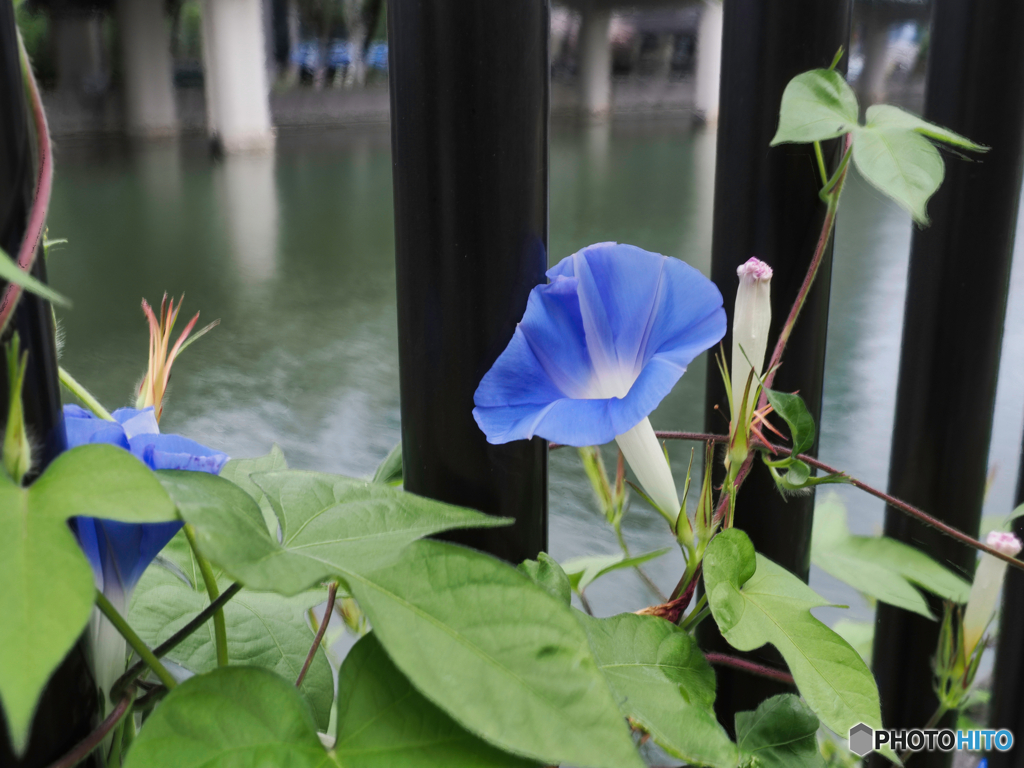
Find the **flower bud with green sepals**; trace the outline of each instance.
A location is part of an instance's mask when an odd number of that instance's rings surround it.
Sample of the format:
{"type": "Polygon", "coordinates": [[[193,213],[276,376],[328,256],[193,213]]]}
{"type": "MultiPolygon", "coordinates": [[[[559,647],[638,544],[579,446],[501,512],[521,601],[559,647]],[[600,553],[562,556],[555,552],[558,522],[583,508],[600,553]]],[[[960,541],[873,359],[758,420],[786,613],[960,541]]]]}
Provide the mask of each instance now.
{"type": "MultiPolygon", "coordinates": [[[[970,656],[980,641],[994,614],[1007,568],[1007,563],[987,553],[983,553],[977,568],[964,617],[963,628],[963,638],[966,655],[970,656]]],[[[986,544],[1009,556],[1016,556],[1021,550],[1022,546],[1020,540],[1012,533],[994,531],[988,534],[986,544]]]]}
{"type": "Polygon", "coordinates": [[[736,269],[739,281],[734,310],[730,391],[731,418],[730,465],[742,463],[749,449],[749,432],[756,404],[767,348],[771,319],[770,284],[773,272],[769,265],[753,257],[736,269]]]}

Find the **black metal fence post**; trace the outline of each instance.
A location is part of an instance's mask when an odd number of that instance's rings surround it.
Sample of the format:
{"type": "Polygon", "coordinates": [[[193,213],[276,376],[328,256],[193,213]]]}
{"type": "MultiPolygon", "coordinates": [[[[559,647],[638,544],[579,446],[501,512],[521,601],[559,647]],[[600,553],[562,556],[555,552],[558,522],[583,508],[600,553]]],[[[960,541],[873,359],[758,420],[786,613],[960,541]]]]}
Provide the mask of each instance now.
{"type": "MultiPolygon", "coordinates": [[[[1019,742],[1024,736],[1024,573],[1014,569],[1008,569],[999,619],[996,656],[989,721],[990,727],[997,729],[1009,729],[1015,736],[1014,745],[1006,752],[992,751],[988,756],[988,768],[1024,768],[1024,747],[1019,742]]],[[[1020,471],[1018,477],[1016,505],[1024,505],[1024,449],[1022,449],[1020,471]]],[[[1024,541],[1024,516],[1014,521],[1013,529],[1015,534],[1024,541]]],[[[1024,559],[1024,554],[1017,556],[1024,559]]]]}
{"type": "Polygon", "coordinates": [[[549,7],[547,0],[484,3],[455,0],[390,0],[388,10],[402,433],[405,487],[412,492],[516,519],[515,527],[459,534],[456,539],[514,562],[534,556],[547,545],[547,444],[542,440],[490,446],[472,417],[473,395],[479,381],[510,340],[532,288],[546,279],[549,80],[548,76],[549,7]]]}
{"type": "MultiPolygon", "coordinates": [[[[781,96],[789,80],[800,72],[829,65],[839,47],[848,45],[851,8],[850,0],[806,4],[768,0],[730,0],[725,2],[711,276],[723,293],[731,330],[733,305],[738,282],[735,268],[754,255],[772,265],[773,338],[778,334],[804,278],[823,223],[825,207],[817,195],[821,185],[810,145],[768,146],[777,128],[781,96]]],[[[735,524],[749,534],[757,550],[806,580],[809,570],[813,496],[781,498],[767,470],[757,461],[739,496],[735,524]]],[[[800,391],[816,421],[820,416],[831,266],[831,244],[775,382],[776,389],[800,391]]],[[[726,668],[718,668],[717,713],[725,728],[732,730],[734,712],[754,709],[765,697],[787,690],[779,684],[726,668]]],[[[708,365],[705,424],[708,431],[722,432],[728,411],[724,388],[716,366],[708,365]]],[[[698,630],[703,646],[718,650],[728,648],[711,622],[705,622],[698,630]]],[[[758,650],[751,656],[778,667],[778,657],[758,650]]],[[[837,160],[839,145],[833,141],[828,155],[837,160]]],[[[730,349],[730,335],[722,343],[730,349]]]]}
{"type": "MultiPolygon", "coordinates": [[[[925,117],[993,148],[974,162],[953,157],[947,162],[946,179],[929,206],[932,226],[913,233],[889,484],[890,492],[970,534],[978,532],[983,499],[1009,277],[1019,199],[1024,138],[1024,6],[1014,0],[934,0],[925,117]]],[[[936,709],[930,664],[937,642],[938,624],[893,607],[879,605],[872,662],[882,698],[883,723],[892,727],[921,727],[936,709]]],[[[969,577],[974,571],[976,552],[888,508],[884,533],[914,545],[969,577]]],[[[949,766],[953,755],[935,752],[914,756],[919,768],[949,766]]],[[[879,767],[889,763],[876,755],[868,764],[879,767]]]]}
{"type": "MultiPolygon", "coordinates": [[[[36,169],[30,137],[31,124],[24,96],[12,3],[0,3],[0,244],[8,254],[16,254],[24,236],[36,178],[36,169]]],[[[0,716],[0,765],[16,768],[43,768],[58,759],[93,729],[98,709],[96,691],[84,652],[84,642],[80,640],[48,683],[37,710],[26,755],[17,760],[13,754],[4,719],[0,716]]],[[[22,296],[0,348],[8,343],[12,330],[17,332],[29,354],[23,400],[26,423],[35,445],[36,474],[65,447],[53,320],[50,304],[28,294],[22,296]]],[[[8,395],[6,362],[0,368],[0,426],[6,422],[8,395]]],[[[32,273],[45,281],[45,265],[40,251],[32,273]]],[[[87,768],[96,765],[94,757],[81,764],[87,768]]]]}

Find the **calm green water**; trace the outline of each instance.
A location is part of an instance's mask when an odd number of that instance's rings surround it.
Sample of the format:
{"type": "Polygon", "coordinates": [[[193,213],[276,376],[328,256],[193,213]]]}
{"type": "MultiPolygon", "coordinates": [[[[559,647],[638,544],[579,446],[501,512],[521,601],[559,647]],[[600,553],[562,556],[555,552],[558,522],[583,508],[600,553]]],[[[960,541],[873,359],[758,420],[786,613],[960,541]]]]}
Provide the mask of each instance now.
{"type": "MultiPolygon", "coordinates": [[[[282,133],[275,157],[210,160],[201,141],[134,150],[115,142],[59,143],[50,235],[71,240],[51,257],[52,283],[76,303],[61,315],[65,366],[111,408],[127,403],[146,363],[147,331],[138,300],[158,302],[163,292],[186,293],[185,313],[221,319],[220,327],[190,349],[178,364],[163,426],[241,457],[263,454],[277,441],[293,466],[356,475],[369,474],[400,437],[390,155],[387,130],[282,133]]],[[[556,260],[591,242],[617,240],[685,259],[706,272],[709,264],[715,136],[670,123],[555,130],[551,146],[551,255],[556,260]]],[[[832,293],[821,457],[875,485],[885,486],[896,385],[910,220],[857,178],[848,187],[840,217],[832,293]]],[[[1006,335],[991,461],[997,472],[986,511],[1005,514],[1012,500],[1019,451],[1024,397],[1024,263],[1018,258],[1006,335]]],[[[556,559],[616,551],[614,537],[591,507],[591,493],[573,452],[559,451],[551,459],[551,552],[556,559]]],[[[698,360],[652,418],[657,428],[701,429],[705,360],[698,360]]],[[[591,587],[590,598],[600,614],[637,609],[652,597],[634,574],[622,572],[591,587]]],[[[637,504],[626,520],[627,538],[637,553],[670,545],[660,519],[637,504]]],[[[870,608],[847,588],[816,570],[811,583],[831,601],[854,605],[851,611],[828,610],[823,616],[871,619],[870,608]]],[[[882,505],[850,489],[842,489],[856,531],[871,533],[880,529],[882,505]]],[[[651,575],[667,590],[678,580],[682,558],[671,554],[650,565],[651,575]]],[[[675,446],[676,465],[682,464],[690,447],[675,446]]]]}

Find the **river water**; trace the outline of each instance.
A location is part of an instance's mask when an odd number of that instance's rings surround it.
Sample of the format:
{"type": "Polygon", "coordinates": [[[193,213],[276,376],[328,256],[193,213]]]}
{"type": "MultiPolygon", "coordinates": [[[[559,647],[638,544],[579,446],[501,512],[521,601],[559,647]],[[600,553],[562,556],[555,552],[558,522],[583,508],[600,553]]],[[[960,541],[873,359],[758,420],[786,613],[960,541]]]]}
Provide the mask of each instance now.
{"type": "MultiPolygon", "coordinates": [[[[262,455],[277,441],[293,466],[359,476],[369,474],[400,437],[391,168],[388,131],[381,129],[339,130],[282,132],[275,156],[211,160],[201,139],[186,139],[177,145],[136,148],[101,139],[58,142],[49,235],[70,240],[50,255],[51,282],[74,301],[74,308],[58,312],[65,342],[62,363],[110,408],[128,404],[146,363],[147,329],[138,301],[185,293],[184,314],[202,310],[201,322],[220,317],[220,327],[189,349],[178,363],[162,426],[240,457],[262,455]]],[[[665,121],[579,128],[555,127],[551,142],[550,253],[554,261],[592,242],[615,240],[684,259],[707,273],[709,267],[715,142],[713,132],[665,121]]],[[[820,457],[878,487],[886,486],[911,224],[908,216],[855,176],[847,186],[837,226],[820,457]]],[[[985,514],[1005,515],[1012,504],[1024,416],[1024,261],[1018,241],[990,461],[994,474],[985,514]]],[[[550,552],[557,559],[617,551],[614,536],[597,512],[574,450],[552,453],[550,552]]],[[[700,358],[652,416],[655,428],[701,430],[705,358],[700,358]]],[[[635,573],[618,572],[595,584],[587,593],[598,615],[635,609],[654,599],[635,573]]],[[[814,568],[811,584],[829,600],[852,608],[817,611],[824,620],[871,620],[872,608],[852,590],[814,568]]],[[[623,526],[634,553],[672,544],[660,518],[637,501],[623,526]]],[[[841,488],[856,533],[880,532],[883,505],[851,488],[841,488]]],[[[671,553],[648,565],[654,581],[669,590],[681,572],[681,556],[671,553]]],[[[685,466],[689,445],[671,447],[676,467],[685,466]]]]}

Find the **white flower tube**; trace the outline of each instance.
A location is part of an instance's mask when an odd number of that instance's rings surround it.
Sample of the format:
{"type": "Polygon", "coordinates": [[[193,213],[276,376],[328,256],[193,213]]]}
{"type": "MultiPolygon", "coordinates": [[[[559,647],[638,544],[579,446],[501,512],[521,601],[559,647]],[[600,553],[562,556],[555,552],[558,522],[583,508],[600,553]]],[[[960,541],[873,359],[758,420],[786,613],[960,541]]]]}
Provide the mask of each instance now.
{"type": "MultiPolygon", "coordinates": [[[[87,637],[90,649],[89,658],[95,682],[104,697],[103,713],[108,715],[117,703],[110,700],[111,689],[116,681],[126,671],[127,645],[126,640],[102,613],[98,608],[94,608],[90,620],[87,637]]],[[[116,590],[114,594],[106,594],[107,598],[122,615],[127,615],[127,599],[123,592],[116,590]]]]}
{"type": "MultiPolygon", "coordinates": [[[[734,410],[739,410],[752,366],[756,366],[755,376],[760,376],[763,371],[771,320],[770,283],[773,273],[771,266],[753,257],[736,269],[740,282],[736,297],[733,326],[731,365],[731,384],[734,410]]],[[[755,405],[753,396],[748,396],[747,409],[748,418],[755,405]]],[[[736,422],[737,413],[732,413],[731,418],[736,422]]],[[[751,390],[752,394],[757,383],[752,383],[751,390]]]]}
{"type": "MultiPolygon", "coordinates": [[[[964,651],[969,659],[983,635],[995,611],[1008,563],[984,552],[976,571],[963,621],[964,651]]],[[[1014,534],[994,531],[989,534],[986,541],[988,545],[1009,556],[1016,556],[1021,550],[1022,546],[1020,541],[1014,534]]]]}
{"type": "Polygon", "coordinates": [[[616,442],[645,492],[656,505],[674,520],[681,506],[668,462],[648,418],[645,418],[627,432],[616,437],[616,442]]]}

